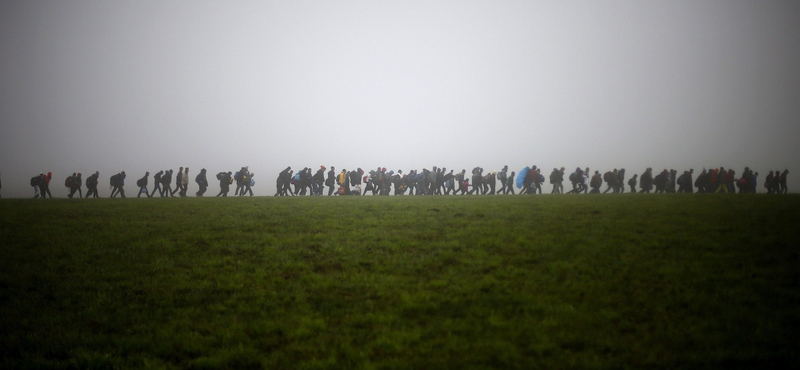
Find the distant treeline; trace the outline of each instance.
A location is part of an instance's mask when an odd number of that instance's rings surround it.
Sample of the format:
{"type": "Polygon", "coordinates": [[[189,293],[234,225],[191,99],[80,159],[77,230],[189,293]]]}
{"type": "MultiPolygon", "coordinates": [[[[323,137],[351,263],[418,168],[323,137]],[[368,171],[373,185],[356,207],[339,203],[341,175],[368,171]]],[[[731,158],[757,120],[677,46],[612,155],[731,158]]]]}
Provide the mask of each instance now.
{"type": "MultiPolygon", "coordinates": [[[[336,171],[335,167],[320,166],[314,173],[307,167],[295,173],[290,166],[280,172],[277,178],[275,196],[322,196],[327,186],[327,195],[456,195],[485,194],[542,194],[545,183],[551,184],[551,194],[601,193],[601,187],[606,186],[603,193],[626,193],[626,186],[629,193],[755,193],[758,185],[759,173],[745,167],[740,176],[733,170],[722,167],[701,171],[696,177],[693,168],[678,175],[677,170],[664,170],[654,175],[652,168],[648,168],[640,175],[635,174],[627,180],[625,168],[602,172],[579,168],[567,175],[564,168],[554,168],[547,177],[538,166],[526,167],[517,173],[504,166],[502,170],[489,172],[480,167],[473,168],[469,177],[464,169],[459,172],[435,167],[405,172],[378,168],[367,173],[361,169],[336,171]],[[565,192],[564,181],[571,185],[571,189],[565,192]]],[[[149,191],[150,177],[149,171],[136,181],[137,196],[187,197],[190,180],[189,168],[181,167],[175,174],[172,169],[159,171],[152,176],[153,188],[149,191]]],[[[228,197],[231,185],[236,184],[234,196],[253,196],[254,176],[246,166],[237,171],[220,172],[216,174],[220,189],[216,196],[228,197]]],[[[81,172],[66,176],[64,182],[69,198],[84,197],[82,186],[87,188],[86,197],[98,198],[99,171],[83,179],[81,172]]],[[[768,172],[763,184],[768,193],[786,194],[788,170],[768,172]]],[[[52,197],[50,190],[53,174],[48,172],[31,177],[30,184],[34,190],[34,198],[52,197]]],[[[125,197],[125,170],[109,177],[110,197],[125,197]]],[[[208,189],[207,171],[204,167],[193,179],[198,188],[194,195],[201,198],[208,189]]]]}

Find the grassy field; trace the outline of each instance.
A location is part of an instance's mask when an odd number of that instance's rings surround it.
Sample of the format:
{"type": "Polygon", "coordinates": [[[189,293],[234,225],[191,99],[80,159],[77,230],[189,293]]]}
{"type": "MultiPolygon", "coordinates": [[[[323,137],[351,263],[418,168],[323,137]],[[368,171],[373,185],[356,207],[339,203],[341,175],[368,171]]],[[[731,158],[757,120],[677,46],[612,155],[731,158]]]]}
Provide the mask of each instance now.
{"type": "Polygon", "coordinates": [[[125,199],[1,200],[0,209],[0,369],[82,368],[314,369],[627,368],[786,368],[800,358],[800,250],[800,196],[734,195],[625,195],[535,196],[125,199]]]}

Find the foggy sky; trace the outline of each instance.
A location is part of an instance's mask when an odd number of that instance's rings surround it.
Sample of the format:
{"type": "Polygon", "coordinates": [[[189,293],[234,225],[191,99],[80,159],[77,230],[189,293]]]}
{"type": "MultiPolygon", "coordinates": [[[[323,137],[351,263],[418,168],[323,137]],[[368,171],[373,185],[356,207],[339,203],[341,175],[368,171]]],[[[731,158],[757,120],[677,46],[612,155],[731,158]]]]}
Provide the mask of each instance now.
{"type": "MultiPolygon", "coordinates": [[[[488,171],[537,165],[548,175],[552,167],[588,167],[602,171],[625,167],[629,177],[647,168],[684,170],[723,166],[741,172],[746,165],[760,172],[759,192],[768,171],[789,169],[790,192],[800,155],[800,1],[677,0],[673,1],[150,1],[0,1],[0,172],[3,197],[31,197],[30,177],[52,170],[51,193],[60,198],[67,194],[62,182],[71,172],[100,173],[100,196],[109,196],[108,177],[124,169],[128,196],[136,194],[135,180],[147,172],[189,166],[191,181],[202,167],[209,171],[209,196],[219,191],[214,174],[247,166],[255,173],[255,195],[273,195],[277,174],[282,168],[325,167],[403,170],[442,167],[458,171],[480,166],[488,171]]],[[[190,181],[191,194],[198,188],[190,181]]]]}

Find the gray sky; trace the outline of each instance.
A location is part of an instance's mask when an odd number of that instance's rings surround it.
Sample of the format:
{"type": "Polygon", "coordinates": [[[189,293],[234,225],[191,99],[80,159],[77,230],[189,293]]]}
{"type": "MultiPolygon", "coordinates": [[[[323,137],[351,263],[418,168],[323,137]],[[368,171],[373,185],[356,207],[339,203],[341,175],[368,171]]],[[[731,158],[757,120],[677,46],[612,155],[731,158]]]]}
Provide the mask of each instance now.
{"type": "Polygon", "coordinates": [[[66,196],[63,180],[73,172],[101,172],[100,196],[109,196],[108,177],[125,169],[128,194],[135,194],[135,180],[148,171],[190,166],[192,180],[201,166],[209,169],[210,194],[219,191],[212,174],[248,165],[255,174],[255,195],[273,195],[275,178],[281,169],[309,167],[416,169],[438,167],[496,170],[507,164],[513,171],[530,164],[545,168],[586,166],[603,171],[625,167],[630,175],[646,169],[719,167],[755,168],[763,179],[771,168],[794,172],[800,159],[800,2],[760,0],[500,1],[19,1],[0,1],[0,169],[3,197],[32,196],[29,178],[40,172],[54,172],[53,195],[66,196]]]}

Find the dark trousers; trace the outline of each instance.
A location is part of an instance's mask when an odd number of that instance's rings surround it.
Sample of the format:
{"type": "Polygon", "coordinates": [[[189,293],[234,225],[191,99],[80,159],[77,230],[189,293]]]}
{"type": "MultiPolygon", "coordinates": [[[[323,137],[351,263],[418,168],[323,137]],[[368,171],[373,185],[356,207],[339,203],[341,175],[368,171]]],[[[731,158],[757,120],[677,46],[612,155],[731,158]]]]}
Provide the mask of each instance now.
{"type": "Polygon", "coordinates": [[[160,184],[161,183],[155,183],[155,184],[154,188],[152,192],[149,196],[152,197],[156,192],[157,191],[159,192],[160,196],[163,196],[162,190],[160,184]]]}
{"type": "MultiPolygon", "coordinates": [[[[79,194],[79,198],[82,198],[82,192],[80,188],[78,187],[73,187],[69,189],[71,190],[68,196],[70,198],[72,198],[75,193],[78,192],[79,194]]],[[[44,194],[42,194],[43,196],[44,198],[44,194]]]]}

